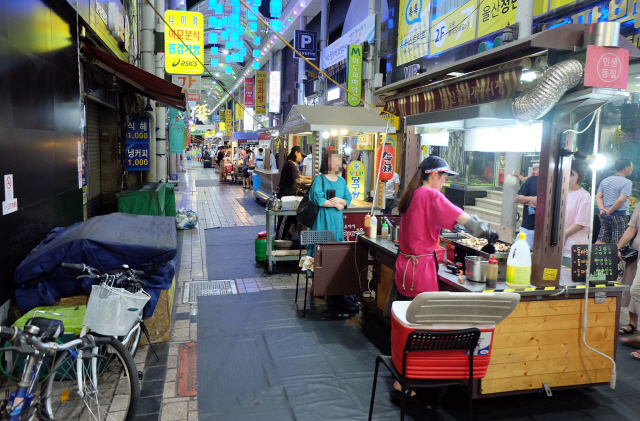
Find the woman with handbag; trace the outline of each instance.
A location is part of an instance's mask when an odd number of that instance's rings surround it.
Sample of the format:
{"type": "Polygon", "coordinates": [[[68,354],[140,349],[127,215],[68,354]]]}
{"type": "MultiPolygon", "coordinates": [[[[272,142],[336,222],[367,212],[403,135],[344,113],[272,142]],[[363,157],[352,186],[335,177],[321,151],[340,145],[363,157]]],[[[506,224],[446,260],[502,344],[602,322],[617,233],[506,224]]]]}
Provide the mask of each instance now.
{"type": "Polygon", "coordinates": [[[585,174],[584,169],[579,161],[574,159],[571,164],[571,170],[569,182],[569,188],[566,201],[565,224],[565,240],[563,250],[563,256],[566,266],[570,266],[571,250],[574,244],[589,244],[589,231],[591,223],[591,198],[589,193],[579,185],[584,181],[585,174]]]}
{"type": "MultiPolygon", "coordinates": [[[[344,226],[342,210],[347,207],[351,202],[352,198],[344,178],[340,175],[342,172],[342,163],[341,156],[335,151],[328,151],[323,154],[319,175],[312,184],[309,193],[309,200],[319,207],[319,211],[316,220],[311,230],[327,230],[333,232],[335,241],[344,241],[344,226]]],[[[314,249],[312,245],[308,245],[307,255],[314,256],[314,249]]]]}
{"type": "MultiPolygon", "coordinates": [[[[619,252],[619,259],[626,262],[622,282],[626,285],[631,286],[631,292],[623,292],[622,302],[622,306],[628,306],[629,312],[629,324],[620,328],[618,333],[622,335],[633,335],[636,331],[638,323],[638,309],[640,305],[640,297],[634,298],[634,291],[636,294],[640,288],[640,277],[638,277],[637,268],[638,263],[637,258],[637,252],[640,248],[640,237],[636,235],[640,224],[640,206],[637,206],[631,217],[627,228],[617,245],[619,252]],[[631,241],[631,247],[627,246],[631,241]]],[[[640,338],[635,337],[621,339],[625,344],[636,348],[640,348],[640,338]]],[[[640,359],[640,353],[636,352],[632,353],[633,358],[640,359]]]]}

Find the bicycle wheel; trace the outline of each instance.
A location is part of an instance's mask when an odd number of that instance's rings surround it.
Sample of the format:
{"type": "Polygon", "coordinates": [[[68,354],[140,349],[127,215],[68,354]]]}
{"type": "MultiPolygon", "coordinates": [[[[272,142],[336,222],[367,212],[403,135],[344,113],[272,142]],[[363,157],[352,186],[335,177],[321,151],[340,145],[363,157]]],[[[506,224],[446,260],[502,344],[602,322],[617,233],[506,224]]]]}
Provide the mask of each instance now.
{"type": "Polygon", "coordinates": [[[84,396],[79,396],[77,358],[64,351],[58,358],[50,376],[43,385],[41,412],[44,420],[70,420],[131,421],[135,419],[139,396],[139,380],[135,364],[131,356],[123,344],[115,338],[111,338],[111,343],[97,348],[97,357],[82,361],[80,377],[84,396]]]}
{"type": "Polygon", "coordinates": [[[128,350],[132,357],[135,357],[137,351],[141,336],[142,330],[140,324],[136,323],[127,336],[122,336],[117,338],[125,345],[123,346],[128,350]]]}

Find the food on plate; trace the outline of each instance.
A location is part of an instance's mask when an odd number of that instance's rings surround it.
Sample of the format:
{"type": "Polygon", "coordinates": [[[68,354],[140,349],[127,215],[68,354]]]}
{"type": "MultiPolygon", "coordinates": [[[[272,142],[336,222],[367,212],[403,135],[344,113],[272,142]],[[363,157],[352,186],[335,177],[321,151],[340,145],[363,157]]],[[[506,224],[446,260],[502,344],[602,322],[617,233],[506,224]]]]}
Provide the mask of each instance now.
{"type": "MultiPolygon", "coordinates": [[[[466,246],[477,250],[481,250],[483,246],[484,246],[489,242],[485,239],[473,238],[474,239],[468,238],[456,241],[459,243],[466,246]]],[[[508,253],[510,250],[510,246],[504,243],[497,242],[495,245],[496,253],[508,253]]]]}

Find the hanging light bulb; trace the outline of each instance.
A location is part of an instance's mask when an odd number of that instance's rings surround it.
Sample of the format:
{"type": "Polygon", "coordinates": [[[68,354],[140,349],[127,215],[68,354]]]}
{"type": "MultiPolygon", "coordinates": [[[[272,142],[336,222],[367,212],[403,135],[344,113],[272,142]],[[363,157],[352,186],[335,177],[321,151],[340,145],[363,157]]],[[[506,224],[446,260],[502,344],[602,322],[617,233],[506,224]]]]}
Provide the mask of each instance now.
{"type": "Polygon", "coordinates": [[[340,134],[343,136],[347,134],[347,130],[346,129],[342,129],[341,131],[340,129],[340,134]]]}
{"type": "Polygon", "coordinates": [[[332,130],[331,133],[332,136],[337,136],[338,133],[337,130],[332,130]]]}
{"type": "Polygon", "coordinates": [[[330,137],[330,133],[327,131],[326,131],[322,133],[322,135],[324,139],[328,139],[330,137]]]}

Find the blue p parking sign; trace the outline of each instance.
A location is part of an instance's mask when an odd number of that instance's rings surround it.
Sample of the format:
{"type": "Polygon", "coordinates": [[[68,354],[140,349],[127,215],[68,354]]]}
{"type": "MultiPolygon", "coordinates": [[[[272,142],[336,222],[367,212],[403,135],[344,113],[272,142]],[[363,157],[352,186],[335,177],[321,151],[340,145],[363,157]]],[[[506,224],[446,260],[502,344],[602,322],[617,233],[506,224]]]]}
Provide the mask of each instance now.
{"type": "MultiPolygon", "coordinates": [[[[310,60],[317,60],[317,33],[312,31],[300,30],[294,30],[294,48],[299,51],[302,56],[310,60]]],[[[294,50],[293,55],[294,58],[301,58],[294,50]]]]}

